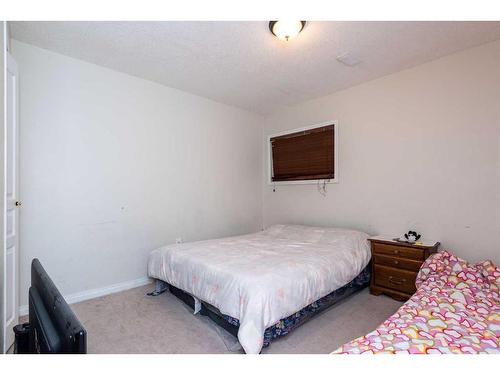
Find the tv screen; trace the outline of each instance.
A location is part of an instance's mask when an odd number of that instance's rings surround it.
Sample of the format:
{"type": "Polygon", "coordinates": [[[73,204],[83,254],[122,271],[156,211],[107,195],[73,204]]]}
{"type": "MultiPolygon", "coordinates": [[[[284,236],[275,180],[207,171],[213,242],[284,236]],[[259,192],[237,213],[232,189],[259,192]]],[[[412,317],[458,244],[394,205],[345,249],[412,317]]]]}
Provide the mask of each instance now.
{"type": "Polygon", "coordinates": [[[42,266],[38,259],[33,259],[31,266],[31,286],[29,290],[29,353],[86,353],[87,349],[86,340],[86,331],[60,293],[42,266]]]}

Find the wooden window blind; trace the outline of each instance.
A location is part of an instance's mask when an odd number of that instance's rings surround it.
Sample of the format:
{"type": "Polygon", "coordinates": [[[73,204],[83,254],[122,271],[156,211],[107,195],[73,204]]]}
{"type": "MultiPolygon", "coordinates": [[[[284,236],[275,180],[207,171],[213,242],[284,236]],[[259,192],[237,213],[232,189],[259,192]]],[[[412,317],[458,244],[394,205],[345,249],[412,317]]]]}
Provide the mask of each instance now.
{"type": "Polygon", "coordinates": [[[334,150],[335,140],[334,124],[330,125],[284,135],[271,138],[272,168],[271,181],[295,181],[302,180],[333,179],[335,176],[334,150]]]}

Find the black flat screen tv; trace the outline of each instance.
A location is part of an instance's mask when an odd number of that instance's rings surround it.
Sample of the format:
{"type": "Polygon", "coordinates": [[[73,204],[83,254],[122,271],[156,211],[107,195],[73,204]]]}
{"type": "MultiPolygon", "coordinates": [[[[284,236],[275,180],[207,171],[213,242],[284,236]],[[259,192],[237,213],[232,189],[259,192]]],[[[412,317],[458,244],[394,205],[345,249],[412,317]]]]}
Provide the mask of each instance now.
{"type": "Polygon", "coordinates": [[[86,331],[60,293],[42,266],[38,259],[33,259],[31,266],[31,286],[29,290],[29,340],[28,349],[29,353],[79,353],[83,354],[87,352],[87,335],[86,331]]]}

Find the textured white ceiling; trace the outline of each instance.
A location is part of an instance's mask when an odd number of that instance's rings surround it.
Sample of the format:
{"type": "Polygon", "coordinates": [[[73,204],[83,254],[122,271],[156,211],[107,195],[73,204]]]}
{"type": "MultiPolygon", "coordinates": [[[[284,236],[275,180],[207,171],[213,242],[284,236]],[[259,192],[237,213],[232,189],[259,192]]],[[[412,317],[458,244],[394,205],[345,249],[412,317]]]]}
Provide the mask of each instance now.
{"type": "Polygon", "coordinates": [[[179,89],[262,114],[267,114],[278,108],[329,94],[341,89],[429,61],[457,51],[495,40],[500,38],[500,22],[309,22],[298,38],[287,43],[280,41],[268,32],[268,22],[175,22],[11,22],[12,37],[24,42],[179,89]],[[346,52],[363,61],[358,65],[349,68],[335,60],[337,56],[346,52]]]}

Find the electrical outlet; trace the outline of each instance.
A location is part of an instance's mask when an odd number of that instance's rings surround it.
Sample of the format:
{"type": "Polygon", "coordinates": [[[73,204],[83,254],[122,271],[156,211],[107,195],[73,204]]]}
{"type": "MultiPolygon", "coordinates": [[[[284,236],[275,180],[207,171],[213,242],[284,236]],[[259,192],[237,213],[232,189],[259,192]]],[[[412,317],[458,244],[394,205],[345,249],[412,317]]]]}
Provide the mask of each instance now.
{"type": "Polygon", "coordinates": [[[180,238],[176,238],[175,240],[176,244],[178,244],[182,243],[182,238],[178,237],[180,238]]]}

